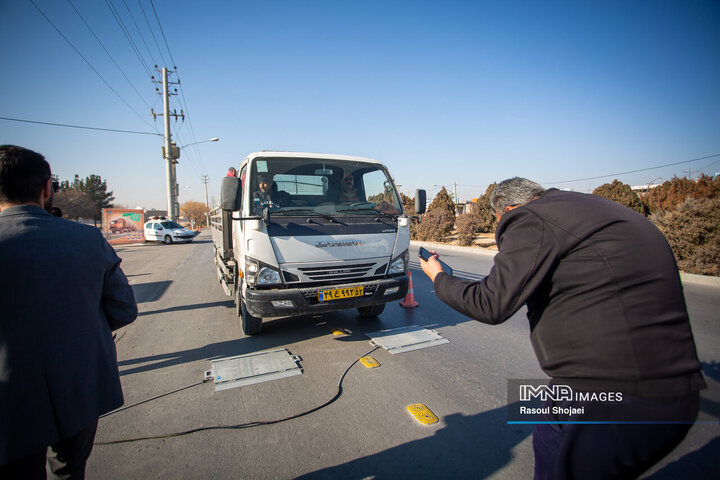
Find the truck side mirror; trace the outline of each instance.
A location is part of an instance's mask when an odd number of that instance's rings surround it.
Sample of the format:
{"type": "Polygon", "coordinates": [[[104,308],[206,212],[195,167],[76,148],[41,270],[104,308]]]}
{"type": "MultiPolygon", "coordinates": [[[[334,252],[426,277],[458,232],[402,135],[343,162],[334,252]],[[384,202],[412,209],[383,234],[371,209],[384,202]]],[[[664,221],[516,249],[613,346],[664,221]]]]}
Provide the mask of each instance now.
{"type": "Polygon", "coordinates": [[[415,196],[415,213],[420,214],[425,213],[426,209],[426,191],[422,189],[417,189],[415,196]]]}
{"type": "Polygon", "coordinates": [[[225,211],[235,211],[240,210],[241,206],[242,192],[242,186],[239,178],[235,177],[225,177],[222,179],[221,190],[221,208],[225,211]]]}

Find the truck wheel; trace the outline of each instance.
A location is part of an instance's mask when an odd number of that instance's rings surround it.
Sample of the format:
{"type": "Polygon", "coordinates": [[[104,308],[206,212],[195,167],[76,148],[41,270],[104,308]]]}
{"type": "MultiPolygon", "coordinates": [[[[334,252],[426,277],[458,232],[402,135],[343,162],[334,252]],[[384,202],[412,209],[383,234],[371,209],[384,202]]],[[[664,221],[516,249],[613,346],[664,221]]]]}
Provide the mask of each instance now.
{"type": "Polygon", "coordinates": [[[173,243],[172,237],[170,235],[166,235],[164,238],[164,243],[168,245],[173,243]]]}
{"type": "Polygon", "coordinates": [[[241,317],[241,322],[242,330],[245,335],[255,335],[260,333],[262,326],[262,318],[253,316],[247,311],[245,303],[242,299],[240,299],[241,317]]]}
{"type": "Polygon", "coordinates": [[[362,318],[368,318],[375,317],[381,314],[384,310],[386,304],[378,304],[374,305],[365,307],[359,307],[358,310],[359,313],[362,318]]]}

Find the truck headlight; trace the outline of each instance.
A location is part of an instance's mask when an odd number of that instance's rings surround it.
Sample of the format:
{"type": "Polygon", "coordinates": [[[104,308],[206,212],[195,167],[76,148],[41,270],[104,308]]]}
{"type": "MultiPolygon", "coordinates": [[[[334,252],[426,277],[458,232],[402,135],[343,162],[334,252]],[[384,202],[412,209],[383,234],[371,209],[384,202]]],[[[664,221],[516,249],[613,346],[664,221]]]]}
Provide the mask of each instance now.
{"type": "Polygon", "coordinates": [[[401,274],[406,273],[409,259],[409,253],[407,250],[391,261],[389,269],[388,274],[392,275],[397,274],[401,274]]]}
{"type": "Polygon", "coordinates": [[[246,260],[244,276],[248,285],[270,285],[282,283],[279,271],[272,267],[250,257],[246,257],[246,260]]]}
{"type": "Polygon", "coordinates": [[[279,272],[269,267],[262,267],[259,272],[257,278],[257,285],[266,285],[277,284],[281,283],[281,280],[279,272]]]}

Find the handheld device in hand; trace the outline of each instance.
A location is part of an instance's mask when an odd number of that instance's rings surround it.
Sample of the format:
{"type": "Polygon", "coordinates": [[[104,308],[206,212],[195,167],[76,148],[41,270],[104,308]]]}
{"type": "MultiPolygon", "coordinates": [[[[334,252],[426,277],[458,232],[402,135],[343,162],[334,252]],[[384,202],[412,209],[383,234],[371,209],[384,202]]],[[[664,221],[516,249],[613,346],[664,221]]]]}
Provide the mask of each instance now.
{"type": "MultiPolygon", "coordinates": [[[[426,261],[433,255],[427,250],[423,247],[420,247],[419,252],[419,257],[426,261]]],[[[444,262],[438,259],[442,267],[446,274],[453,275],[453,271],[451,267],[444,262]]]]}

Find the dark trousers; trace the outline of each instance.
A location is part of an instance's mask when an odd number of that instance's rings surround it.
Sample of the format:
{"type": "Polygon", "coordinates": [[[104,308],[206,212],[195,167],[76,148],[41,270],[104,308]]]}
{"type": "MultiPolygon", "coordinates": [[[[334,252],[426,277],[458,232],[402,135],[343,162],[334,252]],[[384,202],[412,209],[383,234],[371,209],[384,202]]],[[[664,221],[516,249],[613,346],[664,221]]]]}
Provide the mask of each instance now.
{"type": "MultiPolygon", "coordinates": [[[[537,424],[533,434],[533,445],[535,456],[535,480],[606,479],[635,479],[672,451],[684,438],[692,425],[691,423],[668,423],[664,424],[537,424]]],[[[694,422],[699,411],[699,393],[675,399],[648,399],[624,395],[622,405],[616,406],[617,412],[613,412],[610,405],[606,413],[608,421],[629,421],[628,412],[643,412],[643,421],[666,421],[670,419],[694,422]]],[[[540,420],[547,421],[564,420],[551,415],[540,420]]],[[[573,402],[562,402],[564,407],[573,406],[573,402]]]]}
{"type": "Polygon", "coordinates": [[[8,480],[45,480],[49,472],[52,479],[75,480],[84,480],[86,464],[92,450],[98,423],[96,419],[94,422],[76,434],[60,440],[48,448],[13,463],[0,466],[0,478],[8,480]]]}

